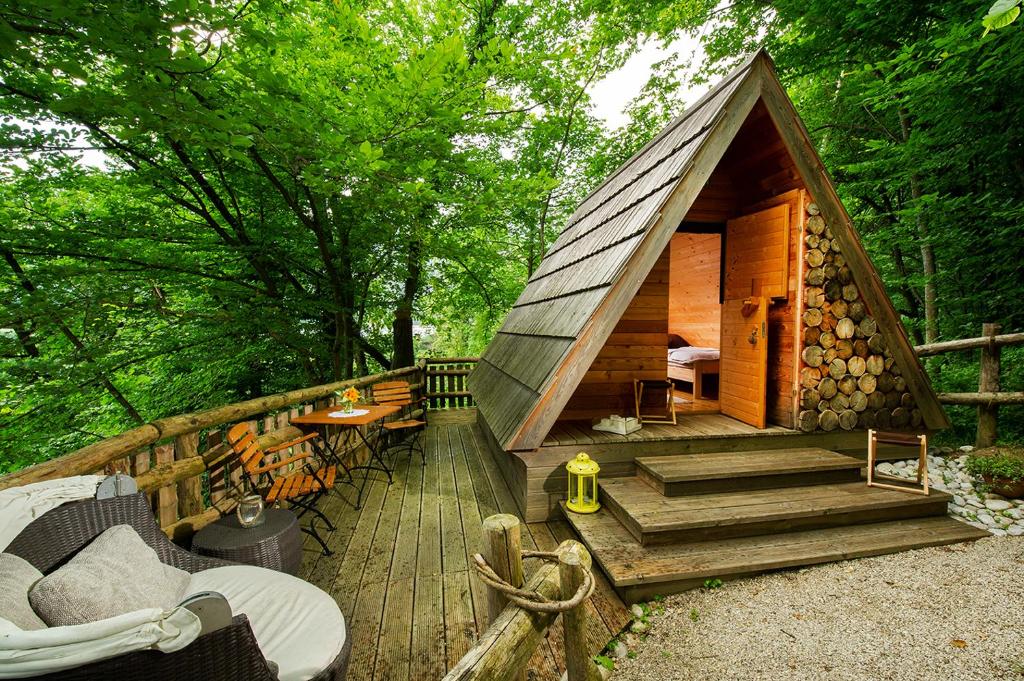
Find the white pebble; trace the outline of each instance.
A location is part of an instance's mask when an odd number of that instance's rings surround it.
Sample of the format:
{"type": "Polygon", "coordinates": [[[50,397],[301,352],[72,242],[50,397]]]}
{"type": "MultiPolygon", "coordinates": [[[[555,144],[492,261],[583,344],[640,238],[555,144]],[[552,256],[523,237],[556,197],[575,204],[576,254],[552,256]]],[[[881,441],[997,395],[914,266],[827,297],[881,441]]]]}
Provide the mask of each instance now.
{"type": "Polygon", "coordinates": [[[1012,508],[1012,504],[1002,499],[987,499],[985,502],[985,507],[992,511],[1004,511],[1012,508]]]}

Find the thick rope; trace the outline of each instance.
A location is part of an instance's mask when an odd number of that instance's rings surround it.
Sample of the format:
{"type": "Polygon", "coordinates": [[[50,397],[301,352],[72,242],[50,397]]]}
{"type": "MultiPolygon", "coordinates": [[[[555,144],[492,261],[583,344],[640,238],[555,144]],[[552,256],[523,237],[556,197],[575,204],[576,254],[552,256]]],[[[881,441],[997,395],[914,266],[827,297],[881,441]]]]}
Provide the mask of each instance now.
{"type": "MultiPolygon", "coordinates": [[[[500,577],[489,565],[481,554],[474,554],[475,567],[480,578],[486,585],[503,594],[509,601],[526,610],[547,613],[559,613],[577,608],[592,595],[595,588],[595,581],[591,571],[582,565],[584,579],[577,591],[570,599],[557,601],[550,600],[535,592],[517,588],[500,577]]],[[[539,558],[546,561],[558,562],[560,554],[552,552],[521,551],[522,558],[539,558]]]]}

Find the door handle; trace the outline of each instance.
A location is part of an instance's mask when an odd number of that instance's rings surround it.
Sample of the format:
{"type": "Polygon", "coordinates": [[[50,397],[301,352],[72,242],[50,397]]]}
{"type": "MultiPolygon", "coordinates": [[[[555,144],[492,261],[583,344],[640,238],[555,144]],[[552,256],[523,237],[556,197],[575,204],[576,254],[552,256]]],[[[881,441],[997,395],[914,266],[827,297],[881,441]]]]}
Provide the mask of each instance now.
{"type": "Polygon", "coordinates": [[[756,345],[757,341],[758,330],[756,326],[751,332],[751,333],[747,340],[752,345],[756,345]]]}

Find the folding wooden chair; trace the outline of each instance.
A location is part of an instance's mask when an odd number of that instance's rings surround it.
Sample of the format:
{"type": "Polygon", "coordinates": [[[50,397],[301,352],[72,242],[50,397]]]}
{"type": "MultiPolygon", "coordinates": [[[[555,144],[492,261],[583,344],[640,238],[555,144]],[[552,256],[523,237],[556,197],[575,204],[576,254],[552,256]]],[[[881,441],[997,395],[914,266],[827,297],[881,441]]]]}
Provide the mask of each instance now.
{"type": "Polygon", "coordinates": [[[642,424],[677,424],[673,395],[673,384],[671,380],[634,379],[634,396],[637,420],[642,424]]]}
{"type": "Polygon", "coordinates": [[[904,433],[880,432],[873,430],[868,430],[868,450],[867,485],[877,487],[925,495],[929,495],[929,481],[927,465],[927,438],[926,434],[916,435],[904,433]],[[899,485],[877,482],[876,479],[899,481],[903,482],[904,478],[876,473],[877,447],[878,443],[917,447],[919,456],[918,467],[916,475],[916,483],[922,487],[915,487],[907,485],[899,485]]]}
{"type": "Polygon", "coordinates": [[[250,488],[262,496],[267,506],[283,501],[299,509],[296,516],[301,517],[309,511],[315,515],[306,527],[301,528],[321,545],[324,555],[332,554],[315,526],[316,517],[322,519],[330,533],[335,530],[334,526],[326,516],[316,508],[317,501],[332,489],[336,479],[337,470],[335,465],[314,466],[315,456],[309,453],[302,453],[291,456],[281,457],[270,463],[265,463],[267,457],[281,452],[320,436],[315,432],[277,446],[262,449],[247,423],[239,423],[228,430],[227,440],[234,452],[238,454],[244,478],[250,488]],[[298,470],[281,471],[287,466],[302,462],[303,466],[298,470]]]}
{"type": "Polygon", "coordinates": [[[410,384],[406,381],[390,381],[375,384],[372,388],[373,399],[377,404],[403,407],[397,419],[384,422],[383,428],[388,438],[386,450],[401,444],[401,439],[405,438],[406,450],[411,458],[413,450],[421,454],[421,461],[425,465],[425,453],[420,437],[427,427],[427,417],[426,398],[413,398],[410,384]],[[414,414],[417,408],[422,408],[421,418],[415,418],[414,414]]]}

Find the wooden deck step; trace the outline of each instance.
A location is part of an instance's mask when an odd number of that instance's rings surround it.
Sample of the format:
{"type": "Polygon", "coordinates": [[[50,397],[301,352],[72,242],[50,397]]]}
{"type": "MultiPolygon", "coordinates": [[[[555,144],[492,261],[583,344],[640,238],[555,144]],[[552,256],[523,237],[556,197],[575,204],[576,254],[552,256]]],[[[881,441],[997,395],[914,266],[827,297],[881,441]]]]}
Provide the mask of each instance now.
{"type": "Polygon", "coordinates": [[[637,541],[644,545],[662,544],[759,535],[945,514],[950,495],[934,490],[927,496],[865,486],[863,482],[812,485],[808,486],[675,497],[666,497],[637,477],[607,479],[600,484],[601,501],[637,541]]]}
{"type": "Polygon", "coordinates": [[[742,452],[720,452],[670,456],[640,457],[636,459],[638,476],[665,496],[672,496],[775,488],[859,481],[863,461],[821,448],[790,448],[786,449],[742,452]]]}
{"type": "Polygon", "coordinates": [[[954,520],[947,516],[922,518],[711,541],[645,547],[637,543],[626,529],[606,509],[586,515],[567,512],[563,511],[611,582],[627,602],[646,600],[657,594],[667,595],[702,586],[707,578],[732,579],[770,571],[973,540],[987,536],[985,532],[954,520]]]}

